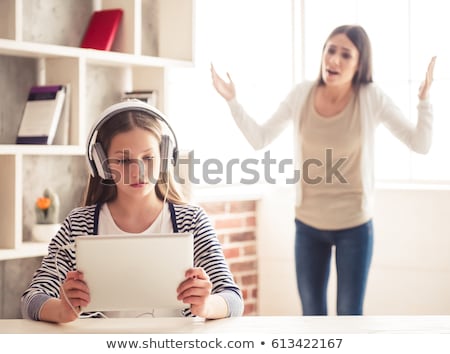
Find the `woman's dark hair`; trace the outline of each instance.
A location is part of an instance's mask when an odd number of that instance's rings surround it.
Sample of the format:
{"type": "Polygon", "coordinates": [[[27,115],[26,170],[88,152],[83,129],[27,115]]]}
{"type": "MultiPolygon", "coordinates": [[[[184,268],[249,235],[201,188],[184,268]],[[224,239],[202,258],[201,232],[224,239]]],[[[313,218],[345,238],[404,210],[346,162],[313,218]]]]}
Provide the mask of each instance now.
{"type": "MultiPolygon", "coordinates": [[[[344,25],[336,28],[331,32],[324,44],[323,51],[324,51],[329,40],[336,35],[341,34],[345,34],[355,46],[359,53],[359,59],[358,68],[353,78],[352,83],[353,87],[358,88],[362,85],[373,82],[372,71],[372,52],[370,40],[365,30],[360,25],[344,25]]],[[[321,66],[318,81],[319,86],[325,84],[322,77],[322,63],[321,66]]]]}
{"type": "MultiPolygon", "coordinates": [[[[145,113],[138,111],[124,111],[112,117],[102,125],[98,133],[96,141],[100,143],[106,154],[110,147],[111,141],[117,134],[129,131],[135,128],[139,128],[150,132],[157,138],[159,143],[161,143],[162,131],[160,123],[158,120],[145,113]]],[[[113,180],[103,180],[98,176],[93,177],[89,176],[88,184],[85,192],[84,203],[85,206],[112,201],[117,197],[117,189],[113,180]]],[[[167,194],[167,200],[175,204],[181,204],[185,203],[171,171],[169,173],[160,175],[155,186],[156,196],[163,201],[167,194]]]]}

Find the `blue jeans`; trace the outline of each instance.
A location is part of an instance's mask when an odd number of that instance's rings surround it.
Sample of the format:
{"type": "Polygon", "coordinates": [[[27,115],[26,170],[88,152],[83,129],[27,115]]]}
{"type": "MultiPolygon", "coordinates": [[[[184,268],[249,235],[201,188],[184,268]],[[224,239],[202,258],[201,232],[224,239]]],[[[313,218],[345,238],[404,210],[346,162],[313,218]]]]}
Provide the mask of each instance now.
{"type": "Polygon", "coordinates": [[[303,315],[327,315],[327,288],[329,276],[332,247],[335,246],[335,253],[337,276],[337,315],[362,315],[364,297],[373,250],[373,226],[371,220],[359,226],[346,229],[329,231],[317,229],[307,225],[296,219],[295,257],[296,261],[297,284],[302,305],[303,315]]]}

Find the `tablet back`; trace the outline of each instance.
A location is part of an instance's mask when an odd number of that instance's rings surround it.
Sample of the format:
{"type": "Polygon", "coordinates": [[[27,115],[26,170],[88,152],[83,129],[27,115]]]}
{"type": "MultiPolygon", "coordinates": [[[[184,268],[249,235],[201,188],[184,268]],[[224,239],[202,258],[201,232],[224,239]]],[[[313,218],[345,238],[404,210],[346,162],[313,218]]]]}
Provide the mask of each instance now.
{"type": "Polygon", "coordinates": [[[187,306],[177,299],[177,287],[184,279],[185,271],[193,266],[193,235],[189,233],[171,233],[169,234],[132,235],[107,235],[79,236],[75,238],[77,269],[84,273],[84,278],[90,290],[91,302],[83,311],[115,311],[165,309],[180,309],[187,306]]]}

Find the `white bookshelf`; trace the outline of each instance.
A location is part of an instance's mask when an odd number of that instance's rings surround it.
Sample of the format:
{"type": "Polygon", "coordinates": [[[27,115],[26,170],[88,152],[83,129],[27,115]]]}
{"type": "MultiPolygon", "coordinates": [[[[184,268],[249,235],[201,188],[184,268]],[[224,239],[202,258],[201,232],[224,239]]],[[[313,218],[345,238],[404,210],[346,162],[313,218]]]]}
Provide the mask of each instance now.
{"type": "MultiPolygon", "coordinates": [[[[53,6],[53,10],[59,13],[70,12],[70,6],[78,6],[77,0],[34,2],[30,0],[1,0],[0,5],[0,58],[27,59],[35,63],[35,85],[69,83],[71,87],[70,104],[70,123],[69,146],[17,145],[10,141],[0,143],[0,192],[3,202],[0,214],[0,260],[39,256],[46,253],[46,245],[24,241],[24,209],[27,196],[23,191],[25,165],[29,163],[30,157],[49,158],[59,158],[82,157],[85,152],[85,143],[90,127],[100,112],[108,105],[116,102],[124,91],[151,89],[158,91],[158,108],[165,112],[166,90],[166,69],[173,67],[190,67],[193,63],[193,8],[196,0],[87,0],[80,2],[80,6],[90,5],[93,10],[122,7],[124,14],[112,51],[107,51],[79,48],[68,40],[68,44],[55,44],[50,41],[30,40],[27,26],[33,25],[26,16],[35,16],[29,6],[41,3],[36,10],[36,17],[46,15],[51,20],[51,13],[45,14],[45,6],[53,6]]],[[[21,118],[17,111],[0,112],[14,123],[21,118]]],[[[34,20],[45,38],[48,23],[34,20]]],[[[66,29],[63,22],[60,31],[70,33],[72,29],[66,29]]],[[[0,107],[11,105],[0,98],[0,107]]],[[[70,19],[71,14],[67,13],[62,18],[70,19]]],[[[13,126],[6,121],[6,126],[13,126]]]]}
{"type": "Polygon", "coordinates": [[[59,155],[80,156],[84,155],[85,151],[85,147],[77,145],[30,145],[8,144],[0,144],[0,156],[3,155],[59,155]]]}
{"type": "Polygon", "coordinates": [[[83,60],[87,63],[109,66],[114,66],[123,67],[128,65],[131,66],[157,67],[161,68],[172,67],[188,67],[192,66],[192,62],[174,58],[137,55],[119,52],[109,52],[92,49],[79,48],[55,45],[47,44],[24,42],[20,42],[8,39],[0,39],[0,55],[7,55],[21,57],[55,59],[69,58],[83,60]]]}
{"type": "Polygon", "coordinates": [[[9,260],[21,258],[27,258],[43,256],[47,253],[48,244],[44,243],[32,242],[23,242],[17,247],[13,249],[0,249],[0,260],[4,261],[5,260],[9,260]]]}

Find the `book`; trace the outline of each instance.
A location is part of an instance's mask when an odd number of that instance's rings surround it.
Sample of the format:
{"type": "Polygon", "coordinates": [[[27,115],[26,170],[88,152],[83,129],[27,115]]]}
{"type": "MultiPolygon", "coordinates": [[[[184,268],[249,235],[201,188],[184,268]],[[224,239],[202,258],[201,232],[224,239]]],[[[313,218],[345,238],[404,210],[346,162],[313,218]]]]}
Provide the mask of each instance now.
{"type": "Polygon", "coordinates": [[[71,95],[70,84],[64,84],[65,90],[65,97],[61,114],[57,127],[55,135],[53,142],[54,145],[69,145],[69,139],[70,117],[70,109],[71,95]]]}
{"type": "Polygon", "coordinates": [[[111,48],[113,43],[123,15],[123,9],[106,9],[93,12],[89,23],[82,40],[81,45],[82,48],[89,48],[109,51],[111,48]]]}
{"type": "Polygon", "coordinates": [[[142,101],[154,107],[157,107],[157,91],[153,90],[138,90],[136,91],[132,91],[124,92],[123,97],[122,95],[122,100],[126,100],[137,99],[142,101]]]}
{"type": "Polygon", "coordinates": [[[63,109],[66,93],[66,87],[63,85],[48,85],[46,86],[34,86],[30,89],[20,125],[16,142],[18,144],[52,144],[63,109]]]}

